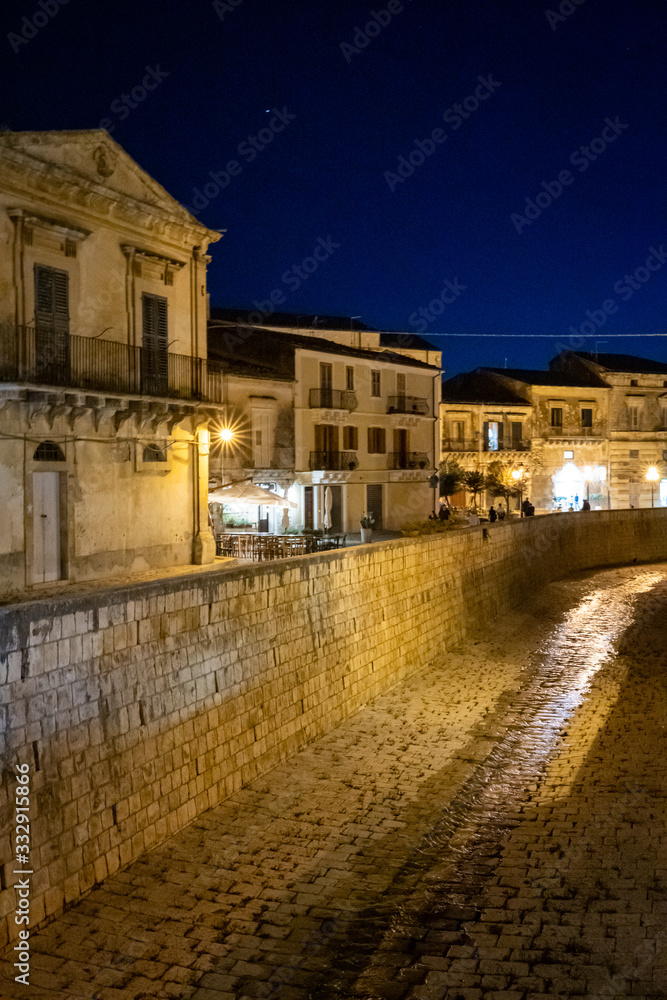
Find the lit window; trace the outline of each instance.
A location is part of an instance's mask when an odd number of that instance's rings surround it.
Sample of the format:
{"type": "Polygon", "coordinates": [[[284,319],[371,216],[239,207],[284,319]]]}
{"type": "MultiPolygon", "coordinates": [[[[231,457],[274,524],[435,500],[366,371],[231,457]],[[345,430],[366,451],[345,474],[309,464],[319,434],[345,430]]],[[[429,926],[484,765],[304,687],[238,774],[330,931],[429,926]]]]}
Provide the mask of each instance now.
{"type": "Polygon", "coordinates": [[[573,460],[574,458],[574,451],[572,450],[568,450],[564,451],[564,459],[568,460],[573,460]]]}

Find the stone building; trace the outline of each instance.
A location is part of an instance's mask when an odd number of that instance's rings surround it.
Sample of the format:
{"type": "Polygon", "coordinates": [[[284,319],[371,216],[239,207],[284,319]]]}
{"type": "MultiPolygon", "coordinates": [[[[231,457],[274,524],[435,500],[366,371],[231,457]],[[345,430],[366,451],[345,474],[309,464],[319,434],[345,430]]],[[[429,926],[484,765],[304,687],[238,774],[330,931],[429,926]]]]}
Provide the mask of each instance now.
{"type": "MultiPolygon", "coordinates": [[[[276,434],[287,430],[278,418],[283,411],[275,399],[272,418],[269,400],[255,410],[264,410],[265,431],[281,452],[272,470],[254,470],[254,480],[292,476],[289,497],[298,504],[293,521],[307,527],[323,527],[325,492],[330,487],[333,504],[331,513],[333,529],[358,532],[360,515],[371,510],[379,527],[398,529],[408,522],[429,517],[435,497],[427,479],[434,473],[438,450],[440,354],[427,342],[408,334],[381,334],[350,318],[296,316],[284,314],[260,317],[237,310],[213,310],[209,327],[209,354],[222,363],[254,363],[293,379],[293,464],[289,470],[284,464],[290,450],[280,446],[276,434]],[[392,342],[390,347],[381,340],[387,336],[392,342]]],[[[259,416],[248,418],[254,428],[259,416]]]]}
{"type": "Polygon", "coordinates": [[[501,460],[513,468],[523,470],[526,489],[537,509],[578,508],[588,496],[592,506],[617,508],[667,503],[667,365],[629,355],[594,355],[578,352],[563,352],[550,362],[549,371],[482,368],[447,380],[443,385],[441,409],[441,457],[455,455],[465,469],[486,469],[491,460],[501,460]],[[648,471],[657,476],[651,487],[648,471]]]}
{"type": "Polygon", "coordinates": [[[0,525],[0,571],[3,595],[64,581],[103,579],[138,570],[213,560],[214,544],[207,520],[208,426],[221,410],[223,386],[219,374],[207,366],[206,313],[207,248],[220,234],[207,230],[146,173],[102,130],[4,134],[0,136],[0,481],[3,515],[0,525]]]}
{"type": "Polygon", "coordinates": [[[564,352],[551,362],[552,369],[578,374],[591,373],[610,387],[609,399],[608,450],[609,485],[613,507],[662,505],[667,507],[667,364],[629,355],[602,354],[594,355],[583,352],[564,352]],[[646,473],[655,468],[659,477],[652,485],[646,473]]]}

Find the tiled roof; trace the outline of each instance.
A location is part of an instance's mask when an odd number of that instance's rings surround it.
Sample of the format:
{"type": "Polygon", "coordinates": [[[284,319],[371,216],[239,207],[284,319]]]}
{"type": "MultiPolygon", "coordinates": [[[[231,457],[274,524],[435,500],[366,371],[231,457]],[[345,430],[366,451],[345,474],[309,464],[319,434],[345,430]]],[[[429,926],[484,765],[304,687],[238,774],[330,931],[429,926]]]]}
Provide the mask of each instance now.
{"type": "Polygon", "coordinates": [[[592,388],[609,388],[604,382],[593,373],[588,374],[583,372],[575,375],[568,372],[521,369],[485,368],[483,370],[495,375],[522,382],[529,385],[592,388]]]}
{"type": "Polygon", "coordinates": [[[282,347],[288,346],[294,349],[302,349],[385,362],[437,372],[438,368],[415,359],[386,350],[378,351],[351,347],[318,337],[296,334],[289,331],[278,331],[242,326],[234,327],[225,322],[219,323],[214,318],[209,321],[209,352],[212,357],[225,357],[234,352],[233,346],[230,351],[221,350],[218,339],[227,330],[234,336],[234,330],[238,331],[236,335],[245,343],[247,349],[252,343],[260,349],[260,345],[282,347]]]}
{"type": "Polygon", "coordinates": [[[416,334],[408,332],[401,333],[397,332],[381,332],[380,337],[380,344],[384,347],[391,347],[409,350],[438,351],[439,349],[420,336],[416,334]]]}
{"type": "Polygon", "coordinates": [[[595,354],[584,352],[572,352],[573,356],[592,363],[608,371],[641,374],[667,374],[667,363],[652,360],[625,354],[595,354]]]}
{"type": "Polygon", "coordinates": [[[353,317],[295,314],[280,312],[275,312],[269,315],[262,313],[262,318],[257,320],[258,311],[245,308],[213,307],[210,312],[211,318],[241,324],[248,322],[258,326],[264,325],[284,327],[307,331],[315,329],[343,331],[357,330],[373,332],[373,328],[353,317]]]}
{"type": "Polygon", "coordinates": [[[506,384],[484,370],[480,370],[472,372],[460,374],[443,382],[441,400],[445,403],[473,403],[513,405],[530,405],[529,401],[515,392],[506,384]]]}

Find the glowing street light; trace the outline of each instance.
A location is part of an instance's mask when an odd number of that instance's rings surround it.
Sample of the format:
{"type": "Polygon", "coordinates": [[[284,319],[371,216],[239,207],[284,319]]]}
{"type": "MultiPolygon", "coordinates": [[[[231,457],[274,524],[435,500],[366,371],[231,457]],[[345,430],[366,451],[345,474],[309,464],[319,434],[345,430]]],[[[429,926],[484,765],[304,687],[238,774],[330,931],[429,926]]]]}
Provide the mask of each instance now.
{"type": "Polygon", "coordinates": [[[646,474],[646,478],[651,484],[651,506],[654,507],[654,484],[660,477],[657,467],[651,466],[648,470],[646,474]]]}
{"type": "Polygon", "coordinates": [[[523,499],[523,475],[524,471],[523,466],[520,466],[519,469],[512,470],[511,474],[514,480],[518,483],[520,490],[520,517],[524,516],[522,497],[523,499]]]}

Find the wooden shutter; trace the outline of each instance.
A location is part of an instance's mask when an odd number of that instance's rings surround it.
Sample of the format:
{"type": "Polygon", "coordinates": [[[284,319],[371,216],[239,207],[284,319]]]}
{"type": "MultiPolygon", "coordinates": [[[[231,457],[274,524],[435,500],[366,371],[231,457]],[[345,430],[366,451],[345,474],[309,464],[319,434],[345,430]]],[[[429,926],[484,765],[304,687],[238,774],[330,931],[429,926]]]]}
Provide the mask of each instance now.
{"type": "Polygon", "coordinates": [[[483,451],[489,451],[489,422],[485,421],[483,424],[483,451]]]}
{"type": "Polygon", "coordinates": [[[366,490],[367,501],[366,506],[367,512],[373,514],[375,519],[375,529],[382,529],[383,515],[382,490],[382,484],[368,484],[366,490]]]}
{"type": "Polygon", "coordinates": [[[69,297],[68,284],[69,276],[67,272],[41,265],[35,265],[34,271],[35,281],[35,323],[36,327],[35,342],[35,369],[37,381],[62,385],[66,384],[69,373],[69,297]]]}
{"type": "Polygon", "coordinates": [[[166,394],[168,386],[168,343],[167,298],[145,293],[142,297],[142,391],[151,394],[166,394]]]}

